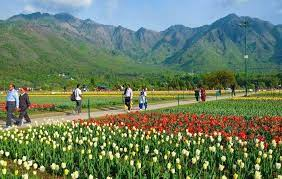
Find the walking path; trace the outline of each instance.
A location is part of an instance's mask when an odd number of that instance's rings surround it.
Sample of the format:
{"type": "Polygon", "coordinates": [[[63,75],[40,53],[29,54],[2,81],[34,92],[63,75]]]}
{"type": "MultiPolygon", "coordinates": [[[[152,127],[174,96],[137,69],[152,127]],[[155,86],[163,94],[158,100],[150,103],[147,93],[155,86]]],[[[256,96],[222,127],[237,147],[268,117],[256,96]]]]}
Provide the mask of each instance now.
{"type": "MultiPolygon", "coordinates": [[[[88,113],[81,113],[80,115],[66,114],[67,115],[54,116],[50,117],[34,118],[32,119],[32,123],[29,125],[24,125],[17,128],[22,128],[30,126],[36,126],[60,122],[70,122],[74,120],[81,119],[88,119],[88,113]]],[[[179,101],[178,105],[178,101],[167,103],[159,104],[155,104],[149,105],[148,111],[149,110],[153,110],[178,106],[179,105],[183,105],[197,103],[194,99],[192,100],[187,100],[179,101]]],[[[91,112],[90,115],[91,118],[97,118],[102,117],[108,115],[116,115],[120,114],[127,113],[127,111],[123,109],[114,109],[112,110],[91,112]]],[[[231,98],[229,95],[227,96],[222,96],[218,97],[210,96],[207,97],[207,101],[211,101],[224,99],[231,98]]],[[[5,121],[1,121],[0,125],[4,126],[5,125],[5,121]]],[[[137,107],[134,107],[132,111],[139,111],[137,107]]],[[[238,96],[243,96],[243,94],[241,95],[238,96]]],[[[2,130],[1,126],[0,130],[2,130]]]]}

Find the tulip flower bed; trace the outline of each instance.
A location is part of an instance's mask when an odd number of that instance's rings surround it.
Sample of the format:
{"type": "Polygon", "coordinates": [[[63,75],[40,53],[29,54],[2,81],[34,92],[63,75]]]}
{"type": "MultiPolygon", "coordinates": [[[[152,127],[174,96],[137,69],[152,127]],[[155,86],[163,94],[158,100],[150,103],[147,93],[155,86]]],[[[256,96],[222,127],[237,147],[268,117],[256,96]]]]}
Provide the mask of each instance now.
{"type": "Polygon", "coordinates": [[[282,90],[280,91],[266,91],[253,94],[252,96],[259,97],[267,97],[278,98],[282,98],[282,90]]]}
{"type": "MultiPolygon", "coordinates": [[[[30,160],[28,164],[33,167],[31,167],[27,169],[22,165],[22,166],[18,164],[18,160],[11,161],[9,160],[3,160],[1,159],[0,161],[0,178],[15,179],[29,179],[27,178],[33,179],[37,179],[42,178],[46,179],[51,178],[50,175],[47,175],[43,173],[45,172],[38,168],[36,163],[32,165],[30,162],[30,160]]],[[[2,150],[1,153],[1,158],[3,154],[6,157],[10,155],[9,152],[2,153],[4,152],[2,150]]]]}
{"type": "Polygon", "coordinates": [[[233,178],[276,178],[281,177],[282,147],[281,131],[282,117],[257,117],[247,120],[242,117],[234,116],[218,116],[185,114],[134,113],[115,116],[108,116],[102,119],[85,121],[81,120],[70,123],[61,123],[20,130],[0,132],[0,158],[13,161],[20,167],[24,167],[28,171],[38,170],[47,174],[61,176],[69,178],[105,178],[109,177],[120,178],[233,178]]]}
{"type": "Polygon", "coordinates": [[[152,113],[143,113],[135,112],[137,113],[125,114],[121,114],[117,116],[108,116],[102,119],[98,120],[92,120],[88,121],[89,123],[93,122],[99,125],[111,124],[116,125],[120,127],[137,128],[146,131],[153,129],[159,132],[163,132],[164,131],[171,134],[176,134],[180,132],[201,133],[211,135],[215,132],[220,132],[222,136],[227,137],[236,136],[241,138],[245,140],[247,139],[252,140],[258,138],[262,140],[266,140],[270,141],[273,139],[277,141],[282,141],[282,116],[275,116],[271,117],[267,116],[263,117],[253,117],[250,119],[246,119],[241,116],[218,116],[202,114],[201,115],[185,113],[172,114],[152,113]]]}
{"type": "MultiPolygon", "coordinates": [[[[55,109],[55,105],[53,104],[31,104],[30,109],[33,110],[44,111],[48,110],[51,111],[55,109]]],[[[6,111],[5,106],[7,105],[4,103],[0,103],[0,111],[6,111]]]]}
{"type": "Polygon", "coordinates": [[[162,113],[178,113],[183,112],[183,113],[187,112],[199,114],[206,113],[204,114],[223,115],[230,115],[243,116],[246,118],[251,118],[254,116],[261,116],[259,117],[268,116],[282,116],[282,100],[273,100],[267,99],[267,100],[259,98],[258,99],[240,98],[233,98],[231,99],[214,101],[210,101],[203,103],[199,103],[191,105],[185,105],[177,107],[157,110],[162,113]]]}

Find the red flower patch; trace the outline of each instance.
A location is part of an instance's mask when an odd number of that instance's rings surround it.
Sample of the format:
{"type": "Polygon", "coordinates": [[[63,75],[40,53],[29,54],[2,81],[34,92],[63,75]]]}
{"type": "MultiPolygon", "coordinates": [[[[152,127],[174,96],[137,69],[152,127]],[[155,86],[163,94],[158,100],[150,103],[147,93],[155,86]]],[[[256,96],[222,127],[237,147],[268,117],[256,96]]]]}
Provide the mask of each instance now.
{"type": "Polygon", "coordinates": [[[266,116],[261,118],[259,117],[254,117],[251,119],[246,119],[241,116],[215,116],[203,114],[199,115],[186,113],[172,114],[152,113],[148,113],[150,114],[135,112],[137,113],[124,114],[107,116],[103,118],[98,120],[92,119],[86,122],[89,124],[94,123],[98,125],[107,125],[112,124],[121,127],[136,128],[141,129],[147,131],[154,129],[157,131],[161,132],[165,131],[169,133],[187,132],[192,133],[203,133],[208,135],[212,135],[216,132],[225,137],[236,136],[244,140],[251,140],[256,138],[261,141],[265,141],[276,140],[277,142],[282,140],[282,116],[276,116],[272,117],[266,116]]]}

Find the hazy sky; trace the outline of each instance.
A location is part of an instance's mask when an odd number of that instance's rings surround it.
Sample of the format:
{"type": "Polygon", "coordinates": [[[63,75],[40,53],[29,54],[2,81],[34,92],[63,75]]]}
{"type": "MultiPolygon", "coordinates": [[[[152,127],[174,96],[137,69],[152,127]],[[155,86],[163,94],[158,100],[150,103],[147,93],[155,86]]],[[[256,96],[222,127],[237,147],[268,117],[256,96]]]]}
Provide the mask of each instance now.
{"type": "Polygon", "coordinates": [[[195,27],[211,23],[219,18],[231,13],[235,13],[241,16],[246,16],[257,17],[271,22],[275,24],[282,24],[282,0],[0,0],[0,19],[6,19],[12,16],[20,13],[45,12],[51,13],[68,12],[79,18],[85,19],[89,18],[95,21],[103,24],[120,25],[131,29],[136,30],[142,27],[158,31],[163,30],[172,25],[181,24],[191,27],[195,27]]]}

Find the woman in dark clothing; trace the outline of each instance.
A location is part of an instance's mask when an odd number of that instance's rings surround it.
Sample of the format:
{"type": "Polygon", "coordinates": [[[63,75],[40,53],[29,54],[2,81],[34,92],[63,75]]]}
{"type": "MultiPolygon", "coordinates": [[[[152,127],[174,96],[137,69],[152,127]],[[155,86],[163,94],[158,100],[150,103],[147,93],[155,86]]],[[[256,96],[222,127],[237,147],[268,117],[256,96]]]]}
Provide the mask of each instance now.
{"type": "Polygon", "coordinates": [[[206,93],[204,88],[201,88],[200,93],[201,91],[201,99],[204,103],[206,100],[206,93]]]}
{"type": "Polygon", "coordinates": [[[196,89],[195,89],[194,93],[195,91],[195,96],[197,103],[199,100],[200,92],[198,88],[196,89]]]}
{"type": "Polygon", "coordinates": [[[19,100],[20,115],[19,116],[20,124],[21,126],[24,122],[24,118],[26,121],[26,123],[31,123],[30,117],[29,116],[27,112],[29,107],[30,107],[30,103],[31,105],[27,91],[28,91],[26,87],[24,87],[20,89],[21,95],[20,93],[19,100]]]}

